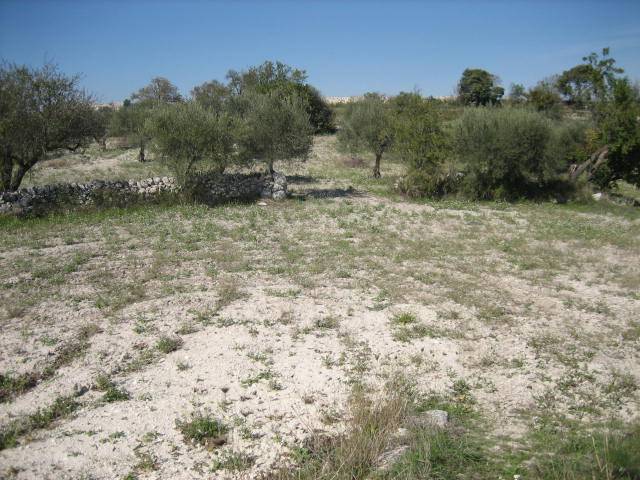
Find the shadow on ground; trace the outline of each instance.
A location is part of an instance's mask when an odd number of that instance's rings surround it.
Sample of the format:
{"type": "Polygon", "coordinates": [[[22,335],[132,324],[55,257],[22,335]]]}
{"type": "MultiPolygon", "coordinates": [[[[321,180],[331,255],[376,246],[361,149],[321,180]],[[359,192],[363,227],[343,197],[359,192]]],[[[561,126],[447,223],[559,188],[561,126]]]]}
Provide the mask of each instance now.
{"type": "Polygon", "coordinates": [[[351,187],[345,188],[338,188],[324,189],[320,188],[314,189],[309,189],[298,191],[292,193],[293,198],[298,198],[303,200],[307,198],[315,198],[313,199],[328,198],[353,197],[359,197],[364,196],[364,192],[359,191],[351,187]]]}

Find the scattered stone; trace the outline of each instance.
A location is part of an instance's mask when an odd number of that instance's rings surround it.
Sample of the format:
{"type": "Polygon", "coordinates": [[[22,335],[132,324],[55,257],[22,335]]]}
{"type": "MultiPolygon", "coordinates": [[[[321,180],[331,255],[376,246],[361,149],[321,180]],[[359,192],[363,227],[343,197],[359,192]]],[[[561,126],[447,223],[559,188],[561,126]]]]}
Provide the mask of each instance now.
{"type": "MultiPolygon", "coordinates": [[[[0,192],[0,214],[19,215],[36,214],[45,214],[60,208],[74,208],[94,205],[107,206],[125,206],[141,202],[153,201],[156,196],[162,193],[177,193],[181,189],[173,177],[155,177],[141,180],[115,181],[94,180],[85,184],[71,183],[31,187],[12,192],[0,192]]],[[[196,187],[198,200],[210,205],[236,200],[251,200],[256,198],[283,199],[288,196],[286,176],[276,172],[272,176],[259,174],[201,174],[194,178],[190,187],[196,187]]],[[[261,202],[257,204],[264,207],[266,202],[261,202]]]]}
{"type": "Polygon", "coordinates": [[[406,445],[401,445],[394,448],[383,453],[377,458],[375,463],[379,471],[383,472],[388,470],[408,451],[409,447],[406,445]]]}
{"type": "Polygon", "coordinates": [[[426,411],[410,419],[410,424],[422,428],[427,428],[432,427],[443,428],[447,425],[449,420],[448,416],[448,412],[441,410],[434,409],[426,411]]]}

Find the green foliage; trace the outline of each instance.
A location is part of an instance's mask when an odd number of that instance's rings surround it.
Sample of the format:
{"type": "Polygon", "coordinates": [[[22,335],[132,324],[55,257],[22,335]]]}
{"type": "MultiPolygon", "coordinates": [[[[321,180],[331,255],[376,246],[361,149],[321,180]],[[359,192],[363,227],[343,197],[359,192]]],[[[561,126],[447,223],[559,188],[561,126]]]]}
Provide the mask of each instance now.
{"type": "Polygon", "coordinates": [[[196,172],[211,171],[222,172],[232,160],[235,128],[233,120],[226,114],[217,114],[211,110],[206,109],[196,102],[189,102],[161,106],[155,109],[150,117],[146,122],[145,129],[147,133],[153,140],[153,149],[158,155],[161,161],[169,167],[179,181],[183,184],[196,172]]]}
{"type": "Polygon", "coordinates": [[[156,77],[151,80],[149,84],[141,88],[136,92],[131,95],[131,99],[135,102],[170,103],[175,103],[180,102],[182,98],[178,91],[177,87],[164,77],[156,77]]]}
{"type": "Polygon", "coordinates": [[[40,408],[34,413],[26,417],[17,419],[7,424],[0,428],[0,451],[4,449],[16,447],[19,437],[36,430],[48,427],[56,420],[69,415],[79,408],[80,404],[76,401],[74,396],[68,396],[64,397],[59,397],[49,406],[44,408],[40,408]]]}
{"type": "Polygon", "coordinates": [[[448,151],[448,137],[444,129],[440,114],[433,101],[423,99],[418,93],[402,93],[393,99],[391,103],[393,112],[394,130],[394,149],[408,165],[408,171],[400,186],[404,192],[412,196],[441,196],[451,192],[455,189],[455,173],[448,171],[445,162],[448,151]]]}
{"type": "Polygon", "coordinates": [[[609,153],[607,163],[596,170],[592,179],[596,183],[602,187],[608,187],[618,180],[622,180],[640,187],[640,96],[637,90],[632,87],[628,79],[624,78],[613,81],[612,87],[612,100],[601,105],[597,113],[600,140],[601,144],[609,145],[609,153]]]}
{"type": "Polygon", "coordinates": [[[176,425],[178,429],[182,434],[186,442],[202,445],[207,445],[209,441],[220,439],[228,433],[229,429],[223,422],[207,414],[201,413],[195,413],[189,421],[176,421],[176,425]]]}
{"type": "Polygon", "coordinates": [[[37,163],[45,158],[47,152],[64,148],[74,150],[85,145],[92,139],[101,136],[104,128],[93,106],[92,98],[78,87],[79,76],[69,77],[58,71],[56,66],[49,64],[37,69],[13,64],[1,64],[0,69],[0,191],[18,189],[25,174],[37,163]]]}
{"type": "Polygon", "coordinates": [[[145,161],[145,149],[149,139],[148,133],[145,129],[145,122],[149,117],[152,110],[152,104],[148,102],[138,102],[136,103],[126,102],[123,106],[115,111],[111,119],[109,127],[110,135],[126,137],[130,143],[140,148],[139,161],[145,161]]]}
{"type": "Polygon", "coordinates": [[[353,153],[363,150],[369,151],[374,153],[376,160],[373,172],[375,178],[380,176],[380,161],[382,156],[392,145],[394,129],[392,111],[390,106],[380,94],[367,93],[362,100],[349,103],[345,110],[341,129],[338,134],[339,144],[353,153]]]}
{"type": "Polygon", "coordinates": [[[191,96],[194,101],[206,108],[216,112],[223,112],[227,107],[228,100],[232,90],[226,85],[216,80],[213,80],[202,84],[193,88],[191,92],[191,96]]]}
{"type": "Polygon", "coordinates": [[[561,428],[554,427],[545,423],[529,433],[530,449],[537,454],[530,463],[530,468],[533,478],[548,480],[571,478],[592,478],[632,480],[640,478],[640,424],[623,425],[617,424],[608,425],[593,431],[589,431],[575,422],[570,422],[561,428]]]}
{"type": "Polygon", "coordinates": [[[162,336],[158,341],[156,345],[156,348],[163,353],[167,354],[173,352],[177,350],[182,346],[183,342],[181,338],[177,337],[162,336]]]}
{"type": "Polygon", "coordinates": [[[551,81],[541,81],[536,86],[529,90],[528,95],[528,103],[539,112],[542,112],[553,118],[560,118],[562,111],[562,99],[551,81]]]}
{"type": "Polygon", "coordinates": [[[103,396],[103,401],[108,403],[127,400],[131,397],[128,392],[122,389],[117,388],[115,385],[111,385],[106,391],[103,396]]]}
{"type": "Polygon", "coordinates": [[[507,108],[497,109],[481,108],[466,110],[454,129],[454,149],[465,170],[463,188],[470,197],[482,199],[514,199],[524,197],[537,197],[559,189],[562,184],[560,175],[567,167],[565,158],[557,158],[549,154],[548,148],[553,137],[551,120],[538,113],[522,109],[507,108]]]}
{"type": "Polygon", "coordinates": [[[273,172],[273,165],[275,160],[292,160],[296,158],[305,158],[310,151],[313,139],[313,130],[310,124],[305,102],[298,95],[284,95],[280,90],[276,90],[262,94],[252,91],[240,95],[244,103],[238,139],[238,145],[241,159],[246,160],[256,159],[266,163],[270,172],[273,172]]]}
{"type": "Polygon", "coordinates": [[[476,105],[474,106],[499,104],[504,93],[504,89],[498,85],[498,78],[494,75],[482,69],[466,69],[463,73],[458,85],[458,93],[460,101],[465,105],[476,105]]]}
{"type": "Polygon", "coordinates": [[[271,94],[275,92],[286,97],[296,97],[303,101],[314,133],[331,133],[335,131],[333,112],[317,90],[306,82],[307,78],[306,72],[292,67],[281,62],[265,61],[262,65],[251,67],[244,71],[230,70],[227,75],[228,83],[226,88],[230,95],[232,103],[234,98],[250,92],[262,94],[271,94]]]}
{"type": "Polygon", "coordinates": [[[617,74],[624,73],[623,69],[615,66],[615,59],[609,57],[609,48],[604,48],[601,55],[594,53],[582,58],[583,63],[563,72],[556,81],[556,85],[561,94],[566,98],[569,103],[579,108],[592,107],[596,102],[610,99],[610,93],[613,89],[617,74]]]}
{"type": "Polygon", "coordinates": [[[509,96],[508,94],[508,99],[511,104],[521,104],[527,101],[527,97],[525,88],[522,84],[512,83],[510,87],[509,96]]]}

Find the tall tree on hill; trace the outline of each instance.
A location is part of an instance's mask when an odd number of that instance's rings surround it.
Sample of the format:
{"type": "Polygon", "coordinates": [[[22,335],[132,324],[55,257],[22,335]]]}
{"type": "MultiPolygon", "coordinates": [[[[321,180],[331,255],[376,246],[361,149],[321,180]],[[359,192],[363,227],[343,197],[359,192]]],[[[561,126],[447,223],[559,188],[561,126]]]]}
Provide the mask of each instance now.
{"type": "Polygon", "coordinates": [[[504,93],[504,88],[500,87],[498,77],[482,69],[466,69],[463,73],[458,85],[458,92],[459,98],[464,105],[490,105],[499,104],[504,93]]]}
{"type": "Polygon", "coordinates": [[[562,95],[567,99],[568,103],[580,108],[593,108],[597,102],[610,100],[614,82],[616,81],[616,75],[624,73],[623,69],[615,66],[616,61],[609,56],[609,48],[603,48],[601,56],[594,52],[582,59],[584,63],[575,66],[565,71],[557,78],[556,86],[562,95]]]}

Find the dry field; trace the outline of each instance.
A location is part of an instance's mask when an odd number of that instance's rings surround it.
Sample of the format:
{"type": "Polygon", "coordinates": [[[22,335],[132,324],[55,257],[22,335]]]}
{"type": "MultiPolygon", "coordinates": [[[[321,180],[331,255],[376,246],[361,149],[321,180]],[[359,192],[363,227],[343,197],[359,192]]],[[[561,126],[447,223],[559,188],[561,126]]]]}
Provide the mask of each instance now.
{"type": "MultiPolygon", "coordinates": [[[[188,205],[58,215],[43,219],[2,221],[0,252],[0,395],[0,478],[139,478],[143,479],[256,478],[289,464],[305,462],[309,437],[347,432],[353,389],[362,389],[384,402],[384,384],[401,376],[418,396],[446,398],[454,420],[462,402],[478,421],[473,430],[487,450],[481,467],[465,460],[481,479],[484,467],[512,479],[514,473],[538,479],[529,467],[543,449],[561,445],[562,437],[586,429],[624,429],[638,421],[640,371],[640,211],[611,205],[502,204],[449,201],[413,202],[390,193],[400,166],[389,162],[381,180],[369,179],[369,170],[336,151],[333,137],[318,137],[308,163],[280,167],[290,175],[290,190],[308,195],[284,201],[210,208],[188,205]]],[[[79,181],[91,176],[139,174],[132,152],[119,153],[72,170],[79,181]]],[[[40,168],[29,181],[37,184],[63,171],[65,160],[40,168]]]]}

